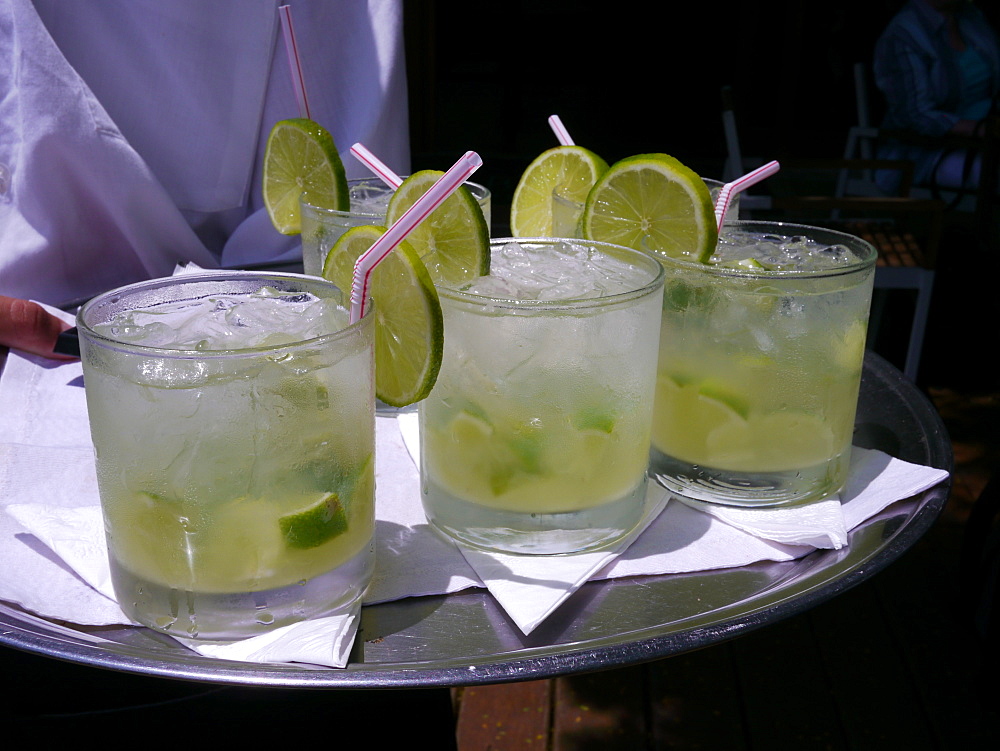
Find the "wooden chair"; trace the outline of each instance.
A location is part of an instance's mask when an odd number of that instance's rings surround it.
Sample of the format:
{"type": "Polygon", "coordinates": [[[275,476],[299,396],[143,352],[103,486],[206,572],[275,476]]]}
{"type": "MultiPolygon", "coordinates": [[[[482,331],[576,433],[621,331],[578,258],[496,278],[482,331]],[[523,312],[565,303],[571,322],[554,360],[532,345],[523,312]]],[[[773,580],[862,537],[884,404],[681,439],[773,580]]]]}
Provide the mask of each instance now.
{"type": "MultiPolygon", "coordinates": [[[[845,159],[869,159],[876,153],[879,143],[892,139],[934,150],[939,149],[960,151],[970,149],[980,157],[980,177],[977,183],[954,189],[911,185],[907,191],[897,194],[917,198],[932,198],[944,201],[948,210],[958,216],[966,216],[965,223],[971,223],[985,250],[989,252],[1000,238],[995,218],[1000,197],[997,189],[1000,170],[1000,117],[990,114],[982,124],[982,133],[979,137],[952,135],[930,137],[906,130],[887,130],[876,125],[873,104],[878,98],[872,99],[871,94],[875,87],[869,66],[864,63],[855,63],[854,76],[857,124],[849,128],[843,155],[845,159]]],[[[846,176],[838,187],[838,195],[885,195],[875,184],[871,171],[849,180],[846,176]]]]}

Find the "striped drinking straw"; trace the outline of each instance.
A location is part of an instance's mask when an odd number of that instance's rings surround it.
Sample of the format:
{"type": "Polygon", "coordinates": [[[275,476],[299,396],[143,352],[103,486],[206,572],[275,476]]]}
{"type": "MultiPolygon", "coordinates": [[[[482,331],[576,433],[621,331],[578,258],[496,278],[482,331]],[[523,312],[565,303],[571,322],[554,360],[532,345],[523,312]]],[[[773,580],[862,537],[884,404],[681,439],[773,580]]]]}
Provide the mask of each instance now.
{"type": "Polygon", "coordinates": [[[279,11],[293,88],[298,104],[300,117],[311,119],[311,115],[304,80],[302,66],[294,31],[291,14],[291,8],[287,5],[279,6],[279,11]]]}
{"type": "Polygon", "coordinates": [[[350,323],[357,322],[364,316],[371,272],[406,236],[469,178],[482,164],[482,159],[473,150],[465,154],[420,197],[355,263],[351,295],[350,323]]]}
{"type": "Polygon", "coordinates": [[[720,191],[714,208],[717,228],[721,232],[726,214],[733,196],[777,172],[780,168],[778,161],[772,161],[752,171],[723,186],[720,191]]]}
{"type": "Polygon", "coordinates": [[[350,151],[360,162],[366,166],[387,185],[394,189],[398,188],[402,183],[402,178],[394,172],[371,152],[369,149],[359,142],[354,144],[350,151]]]}

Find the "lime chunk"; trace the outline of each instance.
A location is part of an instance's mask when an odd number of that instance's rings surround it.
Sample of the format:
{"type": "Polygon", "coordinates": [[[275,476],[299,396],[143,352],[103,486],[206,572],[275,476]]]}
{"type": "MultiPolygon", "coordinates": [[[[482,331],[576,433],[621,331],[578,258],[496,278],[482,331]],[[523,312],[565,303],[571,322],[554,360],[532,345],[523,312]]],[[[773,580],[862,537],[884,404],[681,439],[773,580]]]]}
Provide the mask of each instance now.
{"type": "Polygon", "coordinates": [[[825,420],[814,415],[798,412],[776,412],[756,417],[744,424],[731,423],[720,427],[707,436],[706,446],[713,466],[744,472],[783,472],[810,467],[824,462],[836,455],[836,440],[832,430],[825,420]]]}
{"type": "Polygon", "coordinates": [[[560,146],[545,151],[530,164],[522,175],[513,195],[510,222],[511,232],[514,237],[554,237],[554,226],[558,224],[553,219],[555,196],[559,196],[563,201],[583,206],[591,189],[602,175],[608,170],[608,164],[596,154],[580,146],[560,146]]]}
{"type": "Polygon", "coordinates": [[[696,464],[708,463],[709,454],[706,446],[710,435],[721,428],[732,425],[735,432],[746,431],[746,419],[725,402],[718,400],[702,392],[696,382],[681,383],[684,379],[676,379],[662,373],[657,377],[655,398],[652,442],[659,450],[676,458],[696,464]]]}
{"type": "Polygon", "coordinates": [[[300,118],[280,121],[274,125],[268,139],[265,152],[262,183],[264,203],[274,226],[281,234],[291,235],[300,233],[299,199],[303,192],[308,193],[310,201],[323,208],[344,211],[349,210],[349,196],[345,172],[332,136],[320,125],[309,119],[300,118]]]}
{"type": "Polygon", "coordinates": [[[589,407],[578,412],[573,419],[573,425],[579,430],[592,430],[608,434],[610,434],[614,429],[616,421],[614,414],[605,409],[589,407]]]}
{"type": "MultiPolygon", "coordinates": [[[[407,240],[422,259],[433,280],[452,286],[489,273],[490,256],[488,227],[481,207],[466,187],[462,185],[440,205],[407,236],[407,240]]],[[[386,222],[390,225],[396,221],[444,174],[439,171],[425,170],[416,173],[405,179],[393,195],[388,206],[386,222]]]]}
{"type": "MultiPolygon", "coordinates": [[[[372,271],[369,288],[371,296],[375,303],[376,327],[375,335],[376,395],[389,406],[402,407],[425,398],[435,383],[440,368],[443,350],[443,319],[437,292],[427,270],[414,249],[405,239],[372,271]]],[[[328,254],[323,270],[323,277],[335,283],[346,295],[350,295],[355,262],[387,231],[385,227],[362,226],[350,229],[337,242],[328,254]]]]}
{"type": "Polygon", "coordinates": [[[589,193],[582,222],[584,236],[590,239],[622,245],[639,250],[659,252],[667,256],[707,262],[714,251],[717,241],[717,228],[709,189],[698,175],[674,158],[665,154],[643,154],[624,159],[612,165],[589,193]]]}
{"type": "Polygon", "coordinates": [[[289,547],[304,549],[316,547],[347,530],[348,525],[346,515],[338,493],[325,493],[310,506],[300,511],[283,516],[279,520],[279,527],[283,536],[289,547]]]}

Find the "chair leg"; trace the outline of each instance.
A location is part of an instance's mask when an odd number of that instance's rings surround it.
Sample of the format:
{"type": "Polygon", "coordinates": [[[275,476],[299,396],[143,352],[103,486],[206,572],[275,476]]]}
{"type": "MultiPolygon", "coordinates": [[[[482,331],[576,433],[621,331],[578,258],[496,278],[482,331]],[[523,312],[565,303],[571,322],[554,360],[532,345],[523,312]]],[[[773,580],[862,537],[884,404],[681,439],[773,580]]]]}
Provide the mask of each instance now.
{"type": "Polygon", "coordinates": [[[880,331],[883,314],[886,304],[886,300],[888,296],[888,289],[876,288],[873,293],[869,316],[867,343],[868,349],[873,349],[880,331]]]}
{"type": "Polygon", "coordinates": [[[933,286],[934,272],[926,271],[922,273],[919,285],[904,368],[904,374],[912,381],[916,381],[919,369],[923,341],[925,336],[927,319],[929,312],[933,286]]]}

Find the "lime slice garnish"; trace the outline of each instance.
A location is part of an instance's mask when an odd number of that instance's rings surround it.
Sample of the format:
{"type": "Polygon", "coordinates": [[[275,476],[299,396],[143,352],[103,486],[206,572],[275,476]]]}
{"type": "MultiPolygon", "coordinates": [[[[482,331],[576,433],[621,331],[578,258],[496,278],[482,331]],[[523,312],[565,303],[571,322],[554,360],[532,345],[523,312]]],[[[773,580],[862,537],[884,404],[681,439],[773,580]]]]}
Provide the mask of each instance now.
{"type": "MultiPolygon", "coordinates": [[[[488,227],[481,207],[466,187],[462,185],[440,205],[407,236],[407,240],[423,261],[433,280],[451,286],[489,273],[490,252],[488,227]]],[[[444,174],[440,171],[424,170],[407,177],[391,197],[385,221],[390,225],[396,221],[444,174]]]]}
{"type": "MultiPolygon", "coordinates": [[[[440,368],[443,350],[443,319],[437,292],[427,270],[415,250],[404,239],[372,272],[369,288],[375,307],[376,322],[375,341],[376,394],[380,400],[391,406],[402,407],[425,398],[435,383],[440,368]]],[[[383,227],[362,226],[350,229],[339,239],[328,254],[323,270],[323,276],[341,288],[345,296],[350,294],[355,263],[387,229],[383,227]]]]}
{"type": "Polygon", "coordinates": [[[284,235],[300,234],[299,199],[303,192],[308,193],[311,202],[322,208],[344,211],[349,210],[349,196],[345,172],[332,136],[322,126],[311,120],[302,118],[279,121],[272,129],[266,145],[263,173],[263,200],[275,228],[284,235]]]}
{"type": "Polygon", "coordinates": [[[510,220],[511,233],[515,237],[553,237],[553,206],[555,194],[570,203],[585,204],[588,194],[598,180],[608,169],[608,164],[596,154],[580,146],[560,146],[545,151],[532,162],[523,173],[513,195],[510,220]]]}
{"type": "Polygon", "coordinates": [[[714,251],[717,241],[717,228],[709,189],[698,175],[674,158],[665,154],[643,154],[624,159],[612,165],[591,191],[587,200],[582,222],[584,236],[590,239],[622,245],[639,250],[659,252],[667,256],[707,262],[714,251]]]}

